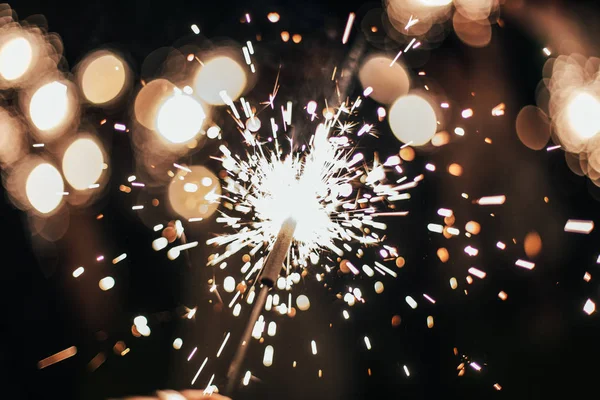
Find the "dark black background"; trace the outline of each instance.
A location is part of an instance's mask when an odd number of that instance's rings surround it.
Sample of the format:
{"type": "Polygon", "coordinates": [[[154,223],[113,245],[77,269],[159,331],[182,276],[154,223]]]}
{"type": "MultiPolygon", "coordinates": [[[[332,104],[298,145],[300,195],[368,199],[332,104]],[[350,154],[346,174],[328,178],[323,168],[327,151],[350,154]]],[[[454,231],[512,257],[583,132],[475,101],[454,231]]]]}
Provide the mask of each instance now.
{"type": "MultiPolygon", "coordinates": [[[[451,34],[440,47],[406,60],[414,68],[414,84],[440,87],[453,105],[445,118],[448,129],[456,125],[461,108],[473,107],[477,116],[463,124],[469,135],[438,150],[426,151],[405,168],[410,175],[419,175],[426,161],[438,165],[438,172],[430,174],[405,205],[411,217],[388,220],[390,238],[408,262],[396,280],[384,279],[385,293],[375,296],[370,279],[327,277],[331,292],[316,282],[314,268],[300,290],[310,295],[312,307],[292,320],[280,316],[275,340],[275,364],[269,370],[261,365],[263,345],[255,344],[246,364],[259,379],[235,398],[366,398],[393,397],[414,399],[496,397],[519,399],[545,398],[561,393],[572,396],[595,393],[599,350],[597,316],[583,314],[585,299],[599,295],[596,283],[597,231],[585,237],[562,232],[568,218],[598,219],[597,188],[584,178],[575,176],[567,167],[562,152],[531,151],[518,142],[513,124],[520,107],[535,102],[534,93],[545,59],[540,49],[546,44],[507,16],[503,29],[495,26],[491,45],[483,49],[470,49],[451,34]],[[435,212],[441,207],[454,209],[459,229],[469,220],[480,221],[483,232],[469,243],[481,250],[475,262],[464,255],[465,239],[446,240],[425,230],[427,223],[439,220],[435,212]],[[532,272],[514,267],[514,260],[525,257],[522,242],[526,232],[539,231],[545,246],[532,272]],[[348,285],[360,286],[370,301],[350,309],[353,318],[345,322],[340,314],[345,305],[334,294],[348,285]],[[464,191],[474,198],[503,192],[508,198],[506,205],[487,209],[473,205],[459,197],[464,191]],[[455,348],[484,367],[480,373],[468,368],[464,377],[457,377],[455,348]],[[464,296],[466,269],[473,264],[488,272],[487,278],[468,287],[469,295],[464,296]],[[444,167],[452,162],[460,162],[466,172],[459,178],[449,176],[444,167]],[[449,247],[451,262],[442,265],[434,254],[441,246],[449,247]],[[508,105],[505,117],[491,118],[490,109],[502,101],[508,105]],[[413,312],[403,299],[410,294],[421,304],[413,312]],[[393,329],[389,321],[394,314],[402,315],[402,326],[393,329]],[[461,290],[451,291],[447,280],[456,275],[461,290]],[[312,338],[320,344],[318,357],[309,353],[312,338]],[[435,329],[426,329],[426,315],[435,315],[435,329]],[[494,248],[498,239],[510,245],[504,253],[494,248]],[[425,292],[437,299],[434,307],[421,298],[425,292]],[[374,349],[366,351],[363,336],[369,335],[374,349]],[[505,303],[496,298],[501,289],[510,295],[505,303]],[[585,270],[594,276],[589,284],[582,280],[585,270]],[[416,78],[416,70],[427,70],[427,78],[416,78]],[[411,377],[405,377],[402,366],[410,367],[411,377]],[[497,382],[504,387],[499,393],[491,386],[497,382]],[[483,142],[485,136],[493,139],[492,146],[483,142]]],[[[98,399],[150,393],[159,388],[186,388],[206,355],[212,360],[194,387],[203,388],[214,371],[217,385],[224,387],[224,374],[242,328],[241,319],[234,320],[228,311],[214,311],[207,282],[213,273],[204,266],[209,249],[191,250],[192,271],[180,260],[172,262],[151,250],[150,243],[157,236],[129,209],[137,200],[118,191],[118,185],[136,171],[128,138],[105,127],[98,131],[110,154],[111,180],[104,197],[85,210],[70,210],[70,226],[65,236],[53,245],[31,235],[27,217],[4,200],[0,207],[3,258],[0,264],[2,303],[1,398],[69,398],[98,399]],[[79,349],[76,356],[40,371],[36,366],[38,360],[73,345],[79,349]],[[134,315],[147,315],[153,333],[147,338],[134,338],[129,330],[134,315]],[[113,290],[101,293],[96,282],[109,273],[118,282],[113,290]],[[98,352],[104,352],[108,360],[92,373],[85,366],[98,352]],[[228,347],[217,362],[213,357],[226,331],[233,331],[228,347]],[[181,320],[181,306],[199,306],[195,321],[181,320]],[[116,356],[110,348],[121,339],[132,349],[125,357],[116,356]],[[184,348],[177,353],[170,345],[176,336],[184,338],[184,348]],[[114,267],[109,260],[125,251],[128,259],[114,267]],[[87,269],[77,281],[70,274],[80,264],[87,269]],[[199,351],[190,363],[185,360],[195,345],[199,351]],[[95,263],[98,254],[104,254],[108,262],[95,263]],[[101,222],[93,218],[100,212],[106,216],[101,222]]],[[[67,64],[73,66],[90,51],[104,46],[124,51],[138,75],[145,57],[157,48],[195,40],[189,26],[196,22],[205,38],[231,38],[242,43],[260,31],[264,41],[256,43],[257,55],[264,65],[251,102],[266,100],[278,65],[282,65],[282,99],[294,98],[296,114],[308,100],[328,97],[332,88],[322,86],[335,64],[342,63],[346,50],[339,41],[349,11],[358,11],[358,18],[379,3],[318,1],[278,2],[136,1],[91,2],[21,1],[11,4],[21,18],[43,13],[51,30],[62,36],[67,64]],[[304,35],[301,45],[282,44],[278,36],[281,29],[304,35]],[[277,26],[267,23],[265,15],[277,10],[283,18],[277,26]],[[238,21],[248,11],[255,21],[249,26],[238,21]]],[[[592,30],[598,15],[591,2],[539,2],[592,30]]],[[[380,141],[364,141],[387,158],[400,147],[382,122],[380,141]]],[[[201,243],[221,228],[212,222],[188,228],[188,237],[201,243]]],[[[206,156],[216,153],[216,146],[207,145],[192,161],[210,164],[206,156]]],[[[365,120],[374,120],[376,104],[369,100],[363,110],[365,120]]],[[[114,121],[127,120],[127,108],[109,116],[114,121]]],[[[90,109],[88,119],[96,123],[105,115],[90,109]]],[[[239,136],[232,130],[223,138],[233,144],[239,136]]],[[[155,223],[166,223],[166,216],[158,216],[155,223]]],[[[388,46],[387,53],[393,56],[398,49],[388,46]]]]}

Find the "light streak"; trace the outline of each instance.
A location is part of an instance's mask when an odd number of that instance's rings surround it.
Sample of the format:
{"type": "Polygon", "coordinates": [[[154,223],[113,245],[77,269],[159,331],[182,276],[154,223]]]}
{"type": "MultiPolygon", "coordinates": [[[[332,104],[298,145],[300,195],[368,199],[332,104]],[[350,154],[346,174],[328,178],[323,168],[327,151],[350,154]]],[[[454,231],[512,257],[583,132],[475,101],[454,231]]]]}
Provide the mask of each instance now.
{"type": "MultiPolygon", "coordinates": [[[[207,356],[199,368],[197,372],[193,378],[191,382],[191,385],[195,385],[194,384],[208,361],[208,357],[207,356]]],[[[189,362],[189,359],[188,360],[189,362]]]]}
{"type": "Polygon", "coordinates": [[[221,345],[217,353],[216,357],[219,358],[224,348],[228,341],[230,336],[230,332],[228,332],[221,345]]]}
{"type": "Polygon", "coordinates": [[[515,265],[526,269],[531,270],[535,268],[535,264],[534,263],[519,259],[515,263],[515,265]]]}
{"type": "Polygon", "coordinates": [[[564,227],[564,231],[567,232],[583,234],[587,234],[591,233],[594,228],[594,222],[589,220],[568,220],[564,227]]]}
{"type": "Polygon", "coordinates": [[[73,356],[77,354],[77,349],[74,345],[68,348],[52,355],[46,358],[41,360],[37,363],[38,369],[42,369],[64,360],[73,356]]]}
{"type": "Polygon", "coordinates": [[[342,39],[342,43],[345,44],[347,43],[350,33],[352,26],[356,16],[353,12],[349,14],[349,15],[342,39]]]}
{"type": "Polygon", "coordinates": [[[504,195],[499,195],[495,196],[491,196],[481,197],[480,199],[476,200],[476,203],[480,205],[499,205],[504,204],[506,200],[506,196],[504,195]]]}

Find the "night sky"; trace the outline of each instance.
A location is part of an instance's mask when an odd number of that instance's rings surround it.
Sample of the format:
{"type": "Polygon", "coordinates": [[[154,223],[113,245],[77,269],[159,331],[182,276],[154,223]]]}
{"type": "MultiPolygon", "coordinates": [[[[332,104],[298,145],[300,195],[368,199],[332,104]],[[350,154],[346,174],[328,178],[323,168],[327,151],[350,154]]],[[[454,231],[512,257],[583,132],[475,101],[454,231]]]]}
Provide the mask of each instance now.
{"type": "MultiPolygon", "coordinates": [[[[599,299],[598,231],[581,235],[563,232],[567,219],[600,220],[600,188],[568,169],[563,151],[533,151],[522,145],[515,132],[515,119],[521,107],[533,103],[545,60],[543,38],[532,34],[513,11],[502,15],[502,27],[494,25],[491,45],[478,50],[464,45],[452,32],[437,46],[407,54],[404,60],[416,87],[430,86],[437,100],[451,102],[443,121],[449,131],[459,124],[469,133],[440,148],[430,146],[417,151],[417,159],[403,166],[410,177],[425,172],[426,178],[400,207],[411,212],[407,217],[386,218],[388,239],[407,261],[397,278],[384,277],[385,292],[377,296],[371,278],[331,273],[320,284],[314,277],[321,270],[312,266],[305,281],[293,293],[309,295],[312,308],[293,317],[277,316],[278,333],[267,341],[275,347],[275,362],[269,369],[262,365],[263,344],[253,341],[245,367],[261,380],[241,389],[235,399],[487,398],[538,399],[564,394],[576,396],[595,393],[600,351],[598,313],[589,316],[582,311],[586,299],[599,299]],[[483,227],[478,237],[447,239],[426,229],[429,222],[442,223],[436,211],[442,207],[454,210],[457,228],[474,219],[483,227]],[[526,259],[522,239],[531,231],[539,233],[544,247],[532,272],[515,266],[516,259],[526,259]],[[352,308],[350,321],[342,318],[346,304],[335,296],[349,286],[360,287],[369,300],[352,308]],[[503,206],[480,207],[460,197],[463,192],[474,198],[505,193],[507,200],[503,206]],[[468,286],[464,278],[472,265],[486,271],[487,277],[468,286]],[[469,367],[461,378],[456,371],[464,356],[484,367],[480,373],[469,367]],[[452,177],[445,168],[456,161],[465,169],[461,177],[452,177]],[[490,110],[503,101],[506,105],[506,115],[492,118],[490,110]],[[435,252],[445,246],[452,255],[447,263],[440,262],[435,252]],[[477,258],[468,257],[463,250],[467,243],[481,250],[477,258]],[[476,116],[463,122],[459,110],[472,107],[476,116]],[[415,311],[404,302],[408,294],[420,303],[415,311]],[[318,356],[311,355],[310,340],[318,341],[318,356]],[[391,327],[392,315],[401,315],[401,326],[391,327]],[[438,300],[434,306],[421,297],[424,292],[438,300]],[[460,287],[452,291],[448,282],[454,275],[460,287]],[[428,314],[436,319],[432,330],[425,325],[428,314]],[[437,165],[436,173],[423,170],[427,162],[437,165]],[[495,245],[499,240],[509,245],[503,253],[495,245]],[[365,349],[364,336],[369,336],[373,349],[365,349]],[[506,302],[497,297],[501,290],[509,294],[506,302]],[[589,283],[582,279],[587,270],[593,277],[589,283]]],[[[130,125],[132,104],[141,79],[150,80],[161,75],[149,53],[159,58],[171,49],[194,45],[201,49],[226,40],[255,42],[259,76],[247,99],[255,103],[266,100],[280,67],[280,101],[294,100],[294,136],[301,139],[310,126],[301,111],[310,99],[321,101],[332,96],[331,70],[343,62],[351,45],[360,39],[362,17],[382,4],[353,1],[138,1],[66,2],[30,0],[11,3],[21,20],[38,13],[46,17],[48,30],[59,34],[64,45],[63,70],[73,68],[88,52],[103,47],[121,52],[136,76],[128,101],[116,109],[82,108],[83,120],[93,126],[109,155],[110,179],[101,197],[85,208],[67,207],[45,225],[14,207],[1,187],[0,224],[2,231],[0,353],[0,398],[104,399],[151,393],[159,388],[186,389],[205,356],[212,359],[194,387],[202,390],[213,372],[219,387],[225,387],[225,375],[250,308],[235,319],[226,305],[221,311],[208,289],[212,271],[204,265],[212,249],[201,244],[222,228],[212,219],[186,227],[186,236],[202,245],[189,252],[191,269],[184,256],[169,262],[165,252],[152,251],[151,242],[160,235],[150,227],[177,218],[166,209],[164,191],[158,187],[127,194],[117,189],[137,170],[129,135],[111,129],[115,121],[130,125]],[[39,371],[36,362],[70,346],[77,346],[78,355],[39,371]],[[146,315],[153,333],[148,337],[132,337],[131,324],[136,315],[146,315]],[[351,10],[358,14],[349,45],[342,46],[340,38],[351,10]],[[300,44],[281,42],[281,29],[304,36],[300,44]],[[130,206],[160,198],[162,206],[135,212],[130,206]],[[115,277],[115,288],[103,293],[97,281],[107,275],[115,277]],[[67,226],[60,240],[50,242],[35,232],[58,231],[67,226]],[[107,360],[92,373],[87,364],[101,351],[107,360]],[[114,354],[113,345],[122,340],[132,350],[124,356],[114,354]],[[226,332],[232,336],[220,359],[213,358],[226,332]],[[195,320],[181,319],[185,307],[198,307],[195,320]],[[274,10],[282,16],[278,24],[270,24],[265,15],[274,10]],[[175,337],[183,338],[184,347],[177,352],[171,345],[175,337]],[[115,266],[109,260],[124,252],[128,258],[115,266]],[[76,280],[71,272],[82,264],[86,272],[76,280]],[[253,16],[252,24],[239,23],[246,12],[253,16]],[[195,22],[202,31],[197,37],[189,28],[195,22]],[[189,362],[185,360],[196,345],[199,353],[189,362]],[[110,123],[98,125],[106,117],[110,123]]],[[[578,21],[592,39],[597,38],[598,9],[592,2],[507,2],[542,7],[578,21]]],[[[385,121],[376,126],[380,138],[366,137],[358,146],[379,153],[382,160],[397,153],[400,146],[385,121]]],[[[188,165],[204,164],[218,173],[219,165],[208,157],[217,154],[219,143],[207,141],[200,150],[180,160],[188,165]]],[[[244,150],[233,121],[223,112],[218,118],[225,142],[233,149],[244,150]]],[[[367,40],[366,54],[381,52],[393,57],[404,44],[367,40]]],[[[366,122],[376,120],[377,103],[367,99],[359,115],[366,122]]],[[[361,95],[360,83],[355,78],[350,81],[349,97],[361,95]]],[[[236,272],[242,264],[241,254],[229,261],[236,272]]]]}

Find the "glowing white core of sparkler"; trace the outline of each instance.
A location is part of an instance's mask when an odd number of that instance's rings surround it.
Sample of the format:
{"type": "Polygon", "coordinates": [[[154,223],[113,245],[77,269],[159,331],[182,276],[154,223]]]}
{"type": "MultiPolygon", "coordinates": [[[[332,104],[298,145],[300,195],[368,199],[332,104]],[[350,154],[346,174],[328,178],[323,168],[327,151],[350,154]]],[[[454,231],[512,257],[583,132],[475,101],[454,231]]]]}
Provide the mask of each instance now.
{"type": "Polygon", "coordinates": [[[223,161],[224,167],[232,172],[238,179],[229,181],[227,190],[239,196],[238,207],[247,208],[254,211],[254,220],[251,231],[242,231],[225,239],[221,243],[233,242],[233,247],[254,243],[255,246],[264,241],[273,242],[285,220],[291,217],[297,222],[294,237],[298,251],[298,260],[306,260],[315,249],[324,248],[340,252],[333,242],[337,239],[350,239],[349,235],[338,219],[350,219],[346,213],[340,211],[345,200],[353,191],[350,181],[358,176],[354,172],[352,166],[362,159],[357,153],[351,160],[349,156],[350,152],[344,146],[346,142],[328,139],[329,129],[320,124],[310,144],[309,149],[306,153],[293,153],[281,158],[277,150],[264,153],[260,144],[255,144],[255,154],[249,156],[247,161],[240,161],[232,156],[226,148],[221,149],[226,157],[223,161]]]}

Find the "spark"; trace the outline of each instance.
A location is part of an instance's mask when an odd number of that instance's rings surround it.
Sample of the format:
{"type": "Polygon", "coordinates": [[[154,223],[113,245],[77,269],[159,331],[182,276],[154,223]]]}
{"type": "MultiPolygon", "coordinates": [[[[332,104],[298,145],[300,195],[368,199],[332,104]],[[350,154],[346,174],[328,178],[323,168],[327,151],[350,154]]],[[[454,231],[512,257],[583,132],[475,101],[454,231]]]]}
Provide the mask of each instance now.
{"type": "Polygon", "coordinates": [[[564,231],[567,232],[585,234],[589,234],[594,228],[594,222],[589,220],[568,220],[564,227],[564,231]]]}
{"type": "Polygon", "coordinates": [[[596,308],[596,306],[594,302],[590,299],[588,299],[585,304],[583,309],[586,314],[590,315],[595,312],[596,308]]]}
{"type": "Polygon", "coordinates": [[[477,371],[480,371],[481,370],[481,366],[475,362],[471,362],[470,365],[471,367],[477,371]]]}
{"type": "Polygon", "coordinates": [[[468,271],[469,273],[479,278],[479,279],[483,279],[486,277],[486,273],[474,267],[470,267],[468,271]]]}
{"type": "Polygon", "coordinates": [[[187,359],[187,361],[190,361],[193,357],[197,350],[197,347],[195,347],[190,354],[187,359]]]}
{"type": "Polygon", "coordinates": [[[46,358],[39,361],[37,365],[38,369],[42,369],[64,360],[73,356],[77,354],[77,349],[74,345],[68,348],[46,358]]]}
{"type": "MultiPolygon", "coordinates": [[[[367,165],[363,154],[355,150],[353,139],[371,130],[371,125],[365,124],[357,133],[353,133],[354,122],[340,120],[358,106],[359,99],[353,104],[342,103],[338,108],[335,117],[317,125],[315,131],[305,144],[294,143],[291,139],[278,135],[276,128],[269,133],[271,141],[262,142],[254,139],[247,143],[252,149],[243,157],[235,154],[223,144],[219,148],[222,154],[221,162],[228,175],[224,180],[223,188],[228,194],[220,196],[235,204],[234,210],[240,212],[240,217],[228,215],[229,211],[223,211],[217,220],[237,231],[209,239],[206,243],[220,246],[227,245],[226,252],[212,260],[208,265],[216,265],[246,247],[255,249],[267,242],[264,251],[269,251],[273,245],[283,221],[290,217],[297,221],[290,257],[292,263],[306,268],[309,259],[324,251],[340,256],[353,248],[348,244],[355,242],[362,246],[379,245],[385,235],[376,232],[386,230],[386,224],[375,220],[375,216],[406,215],[402,213],[394,214],[377,213],[374,207],[358,208],[357,204],[386,202],[407,198],[405,191],[417,185],[418,180],[404,185],[394,185],[387,182],[390,171],[375,158],[371,165],[367,165]],[[284,146],[288,142],[291,148],[289,152],[284,153],[284,146]]],[[[287,101],[287,108],[281,107],[284,127],[292,124],[291,103],[287,101]]],[[[318,104],[311,100],[306,107],[308,114],[314,117],[318,104]]],[[[380,263],[376,263],[376,269],[395,277],[396,273],[380,263]]],[[[355,275],[359,270],[350,263],[349,267],[355,275]]]]}
{"type": "Polygon", "coordinates": [[[216,357],[219,358],[224,348],[228,341],[230,336],[230,332],[228,332],[221,345],[217,353],[216,357]]]}
{"type": "Polygon", "coordinates": [[[392,61],[389,66],[392,67],[396,62],[403,52],[402,50],[400,51],[399,51],[392,61]]]}
{"type": "Polygon", "coordinates": [[[409,28],[415,25],[419,22],[419,19],[413,19],[413,16],[411,15],[408,22],[407,23],[405,27],[405,29],[407,32],[409,28]]]}
{"type": "MultiPolygon", "coordinates": [[[[207,363],[208,362],[208,358],[207,356],[199,368],[197,372],[191,382],[191,386],[192,384],[193,386],[196,381],[201,372],[207,363]]],[[[189,362],[189,359],[188,360],[189,362]]]]}
{"type": "Polygon", "coordinates": [[[122,254],[112,260],[112,263],[115,264],[116,264],[123,260],[127,257],[127,254],[125,253],[122,254]]]}
{"type": "Polygon", "coordinates": [[[353,12],[349,14],[349,15],[345,29],[342,40],[342,44],[346,44],[348,40],[352,26],[356,16],[353,12]]]}
{"type": "Polygon", "coordinates": [[[516,265],[523,268],[530,270],[534,269],[535,265],[534,263],[519,259],[519,260],[516,261],[515,264],[516,265]]]}
{"type": "Polygon", "coordinates": [[[73,277],[78,278],[80,276],[84,273],[84,268],[81,266],[72,272],[73,277]]]}
{"type": "Polygon", "coordinates": [[[493,196],[481,197],[480,199],[476,200],[476,204],[483,205],[499,205],[503,204],[506,200],[506,196],[502,195],[496,195],[498,196],[493,196]]]}

